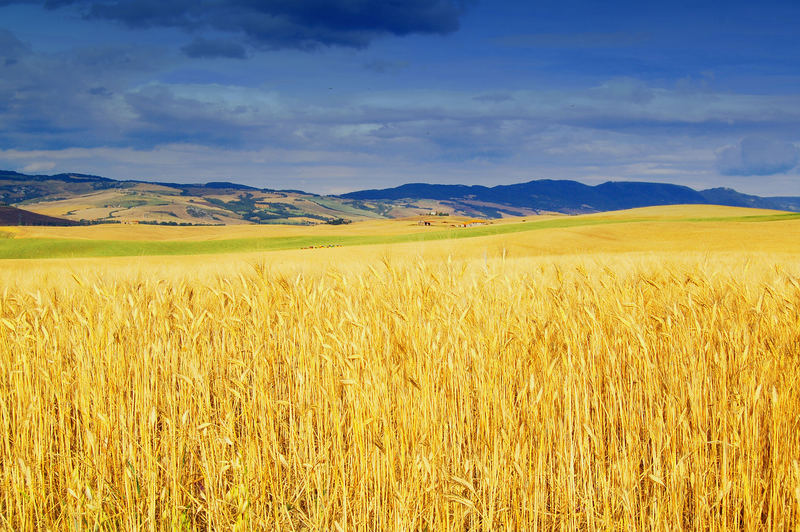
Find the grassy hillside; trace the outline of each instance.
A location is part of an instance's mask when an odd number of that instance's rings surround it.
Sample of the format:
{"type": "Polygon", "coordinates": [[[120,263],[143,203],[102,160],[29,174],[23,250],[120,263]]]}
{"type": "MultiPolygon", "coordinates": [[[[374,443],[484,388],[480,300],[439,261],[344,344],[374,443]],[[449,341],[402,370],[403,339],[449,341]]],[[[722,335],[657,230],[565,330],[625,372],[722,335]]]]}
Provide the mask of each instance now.
{"type": "Polygon", "coordinates": [[[31,200],[24,203],[27,209],[77,220],[82,219],[108,221],[206,224],[279,223],[308,224],[319,223],[346,216],[353,221],[379,217],[375,212],[364,209],[355,209],[344,202],[330,199],[323,202],[312,195],[289,192],[242,191],[221,189],[215,189],[190,195],[176,189],[139,184],[125,189],[113,189],[65,198],[53,197],[31,200]]]}
{"type": "Polygon", "coordinates": [[[340,219],[359,221],[371,219],[399,218],[437,211],[473,217],[491,215],[535,214],[529,209],[496,210],[498,206],[477,202],[473,205],[454,205],[446,201],[423,199],[395,201],[369,201],[311,194],[295,190],[278,191],[222,182],[201,184],[156,183],[137,181],[117,181],[100,177],[80,174],[64,174],[52,176],[32,176],[0,170],[0,201],[44,215],[72,220],[109,223],[118,222],[141,222],[164,225],[279,224],[312,225],[340,219]]]}
{"type": "Polygon", "coordinates": [[[69,226],[78,225],[77,222],[67,219],[48,216],[18,208],[0,205],[0,226],[69,226]]]}

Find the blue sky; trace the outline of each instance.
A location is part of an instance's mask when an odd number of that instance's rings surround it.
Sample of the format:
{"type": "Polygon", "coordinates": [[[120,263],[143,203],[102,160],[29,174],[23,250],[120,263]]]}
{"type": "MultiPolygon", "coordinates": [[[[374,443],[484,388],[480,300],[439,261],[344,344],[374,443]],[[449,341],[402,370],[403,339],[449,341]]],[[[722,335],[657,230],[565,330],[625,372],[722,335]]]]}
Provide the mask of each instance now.
{"type": "Polygon", "coordinates": [[[347,0],[0,0],[0,168],[34,173],[83,172],[111,177],[196,182],[224,179],[268,188],[298,188],[323,194],[421,181],[493,185],[543,178],[574,179],[593,184],[615,179],[672,182],[699,188],[726,186],[761,195],[800,195],[800,5],[796,2],[639,2],[428,0],[385,1],[347,0]]]}

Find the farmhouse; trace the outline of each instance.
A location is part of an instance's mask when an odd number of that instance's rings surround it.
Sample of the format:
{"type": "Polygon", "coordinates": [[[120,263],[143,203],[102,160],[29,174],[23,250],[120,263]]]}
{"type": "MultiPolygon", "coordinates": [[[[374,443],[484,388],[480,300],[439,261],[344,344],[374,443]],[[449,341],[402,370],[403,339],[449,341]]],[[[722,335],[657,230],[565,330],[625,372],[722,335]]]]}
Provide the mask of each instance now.
{"type": "Polygon", "coordinates": [[[484,220],[469,220],[462,223],[453,225],[455,227],[460,227],[462,228],[467,227],[471,227],[484,225],[488,225],[489,223],[488,221],[484,220]]]}

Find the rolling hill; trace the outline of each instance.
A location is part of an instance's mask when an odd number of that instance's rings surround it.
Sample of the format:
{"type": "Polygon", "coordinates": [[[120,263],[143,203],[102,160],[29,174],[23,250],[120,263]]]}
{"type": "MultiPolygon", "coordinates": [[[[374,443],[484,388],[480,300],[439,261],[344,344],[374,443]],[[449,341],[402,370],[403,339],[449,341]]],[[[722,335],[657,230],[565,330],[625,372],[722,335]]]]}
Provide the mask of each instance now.
{"type": "Polygon", "coordinates": [[[52,217],[13,207],[7,206],[0,206],[0,226],[70,226],[79,225],[78,223],[67,219],[52,217]]]}
{"type": "Polygon", "coordinates": [[[296,190],[261,189],[230,182],[213,182],[202,184],[186,184],[133,180],[121,181],[85,174],[28,175],[10,171],[0,171],[0,203],[24,209],[41,215],[86,223],[132,222],[169,225],[291,224],[300,225],[408,217],[436,212],[470,217],[495,218],[553,213],[577,214],[674,204],[711,204],[783,210],[800,212],[800,197],[762,197],[744,194],[728,188],[717,188],[698,191],[688,187],[670,184],[639,182],[608,182],[594,186],[566,180],[538,180],[494,187],[413,183],[380,190],[363,190],[335,196],[323,196],[296,190]]]}
{"type": "Polygon", "coordinates": [[[118,181],[102,177],[82,174],[28,175],[0,170],[0,203],[11,205],[49,216],[60,217],[75,221],[152,223],[170,225],[228,225],[232,224],[273,223],[306,225],[346,219],[353,221],[387,217],[384,205],[305,193],[301,191],[284,191],[256,188],[228,182],[214,182],[203,184],[185,184],[138,181],[118,181]]]}

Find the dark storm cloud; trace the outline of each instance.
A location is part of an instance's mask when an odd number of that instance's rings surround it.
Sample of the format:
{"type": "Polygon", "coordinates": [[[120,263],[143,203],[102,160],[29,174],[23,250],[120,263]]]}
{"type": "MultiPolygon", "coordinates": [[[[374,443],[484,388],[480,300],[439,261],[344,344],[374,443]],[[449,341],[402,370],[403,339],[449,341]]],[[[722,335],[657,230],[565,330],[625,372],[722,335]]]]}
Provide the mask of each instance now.
{"type": "Polygon", "coordinates": [[[229,41],[204,39],[205,38],[197,38],[181,49],[188,57],[195,58],[226,58],[243,59],[247,56],[245,48],[241,44],[229,41]]]}
{"type": "MultiPolygon", "coordinates": [[[[77,6],[87,18],[103,19],[119,22],[133,28],[172,27],[194,32],[209,29],[240,34],[251,44],[260,48],[275,49],[285,48],[312,49],[321,46],[340,45],[360,48],[367,46],[375,38],[383,35],[444,34],[457,30],[466,0],[407,0],[402,2],[361,0],[92,0],[48,0],[42,5],[54,9],[69,5],[77,6]]],[[[0,4],[23,3],[18,0],[0,4]]]]}

